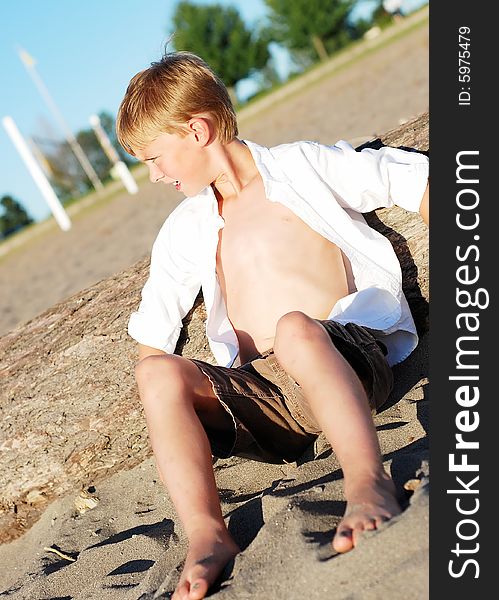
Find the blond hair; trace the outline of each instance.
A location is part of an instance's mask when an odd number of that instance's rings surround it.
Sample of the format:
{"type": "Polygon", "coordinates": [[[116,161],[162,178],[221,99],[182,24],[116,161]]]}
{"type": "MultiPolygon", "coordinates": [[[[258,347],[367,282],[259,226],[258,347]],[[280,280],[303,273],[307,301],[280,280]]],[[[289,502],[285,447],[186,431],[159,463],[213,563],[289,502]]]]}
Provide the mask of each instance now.
{"type": "Polygon", "coordinates": [[[238,134],[238,130],[235,112],[226,87],[220,79],[201,58],[189,52],[172,52],[164,54],[160,61],[151,63],[150,67],[138,73],[131,79],[119,108],[116,123],[116,130],[118,141],[128,153],[134,155],[135,150],[142,150],[162,133],[176,133],[182,135],[187,133],[186,124],[192,117],[207,113],[211,118],[218,139],[223,143],[228,143],[238,134]]]}

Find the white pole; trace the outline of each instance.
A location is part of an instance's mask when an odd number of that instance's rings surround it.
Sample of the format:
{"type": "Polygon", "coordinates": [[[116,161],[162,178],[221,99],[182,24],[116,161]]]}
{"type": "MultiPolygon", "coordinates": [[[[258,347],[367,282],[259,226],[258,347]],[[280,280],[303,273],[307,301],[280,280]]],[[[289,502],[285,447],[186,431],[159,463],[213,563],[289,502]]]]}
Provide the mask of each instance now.
{"type": "Polygon", "coordinates": [[[105,131],[102,126],[98,115],[91,115],[89,119],[91,125],[104,151],[114,166],[114,171],[121,179],[127,190],[131,194],[136,194],[138,191],[138,187],[126,164],[120,160],[119,156],[115,149],[112,145],[105,131]]]}
{"type": "Polygon", "coordinates": [[[58,122],[65,135],[66,139],[72,150],[86,174],[89,178],[97,192],[103,191],[103,185],[88,159],[83,150],[68,126],[49,93],[44,83],[35,68],[35,60],[23,49],[19,49],[19,55],[34,83],[58,122]]]}
{"type": "Polygon", "coordinates": [[[36,161],[34,157],[12,118],[6,115],[2,120],[3,125],[29,171],[40,191],[43,195],[55,219],[63,231],[68,231],[71,227],[71,222],[67,214],[39,165],[36,161]]]}
{"type": "Polygon", "coordinates": [[[125,187],[130,194],[136,194],[138,191],[138,187],[136,182],[129,170],[125,162],[119,161],[115,164],[114,169],[116,173],[121,179],[125,187]]]}

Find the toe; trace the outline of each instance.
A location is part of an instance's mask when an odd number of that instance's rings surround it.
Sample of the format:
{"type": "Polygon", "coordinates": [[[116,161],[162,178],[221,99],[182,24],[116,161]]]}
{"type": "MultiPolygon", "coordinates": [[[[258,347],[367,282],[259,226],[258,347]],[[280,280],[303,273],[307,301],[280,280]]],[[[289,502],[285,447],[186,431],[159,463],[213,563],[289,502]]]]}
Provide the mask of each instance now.
{"type": "Polygon", "coordinates": [[[190,600],[200,600],[205,597],[208,590],[208,585],[206,581],[202,579],[196,579],[191,583],[188,598],[190,600]]]}
{"type": "Polygon", "coordinates": [[[342,553],[347,552],[353,548],[352,530],[345,526],[342,527],[340,526],[337,531],[335,536],[333,540],[333,547],[337,552],[342,553]]]}
{"type": "Polygon", "coordinates": [[[188,585],[186,581],[179,583],[172,597],[172,600],[188,600],[188,593],[189,595],[188,585]]]}
{"type": "Polygon", "coordinates": [[[340,524],[333,540],[333,547],[336,551],[341,553],[349,551],[358,545],[362,535],[366,531],[371,531],[377,529],[378,526],[377,519],[373,518],[367,518],[354,521],[350,521],[340,524]]]}
{"type": "Polygon", "coordinates": [[[377,527],[378,529],[385,523],[389,521],[391,517],[390,517],[386,515],[381,515],[375,518],[376,525],[376,529],[377,527]]]}
{"type": "Polygon", "coordinates": [[[353,546],[355,547],[358,545],[361,538],[362,534],[366,531],[365,522],[361,522],[356,524],[352,531],[352,536],[353,546]]]}
{"type": "Polygon", "coordinates": [[[364,529],[369,531],[370,530],[375,530],[377,527],[376,519],[372,518],[367,520],[364,526],[364,529]]]}

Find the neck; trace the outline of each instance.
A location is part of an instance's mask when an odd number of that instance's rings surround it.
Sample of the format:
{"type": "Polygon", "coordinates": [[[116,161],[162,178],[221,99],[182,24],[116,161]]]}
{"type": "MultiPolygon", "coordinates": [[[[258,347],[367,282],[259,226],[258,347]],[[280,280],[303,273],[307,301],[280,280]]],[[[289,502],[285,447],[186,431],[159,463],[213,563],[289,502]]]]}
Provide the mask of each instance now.
{"type": "Polygon", "coordinates": [[[223,201],[227,201],[236,199],[248,184],[258,173],[257,169],[249,149],[243,142],[236,138],[228,144],[220,145],[214,150],[217,167],[217,175],[211,185],[217,197],[223,201]]]}

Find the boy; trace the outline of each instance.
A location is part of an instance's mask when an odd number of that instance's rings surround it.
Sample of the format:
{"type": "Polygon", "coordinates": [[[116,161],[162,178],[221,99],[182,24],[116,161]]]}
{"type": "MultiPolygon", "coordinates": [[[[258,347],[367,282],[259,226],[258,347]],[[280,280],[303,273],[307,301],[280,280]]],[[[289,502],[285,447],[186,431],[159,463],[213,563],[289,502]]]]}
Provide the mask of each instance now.
{"type": "Polygon", "coordinates": [[[343,471],[347,509],[332,544],[339,553],[353,549],[364,530],[373,529],[400,512],[394,484],[383,467],[372,413],[386,401],[393,384],[391,366],[407,357],[417,345],[416,329],[401,287],[400,267],[389,241],[368,227],[360,213],[397,203],[428,218],[428,159],[422,154],[387,148],[357,152],[344,141],[330,147],[311,142],[299,142],[270,149],[239,139],[235,114],[224,85],[199,57],[185,52],[171,53],[132,78],[118,112],[117,131],[122,146],[149,166],[151,181],[174,185],[188,197],[170,214],[153,245],[149,278],[144,287],[139,309],[131,315],[128,332],[140,344],[136,377],[158,468],[190,542],[188,553],[174,599],[200,599],[239,549],[224,525],[212,467],[212,456],[238,455],[271,462],[295,461],[321,431],[332,445],[343,471]],[[202,287],[207,313],[207,336],[218,366],[173,354],[184,318],[202,287]]]}

